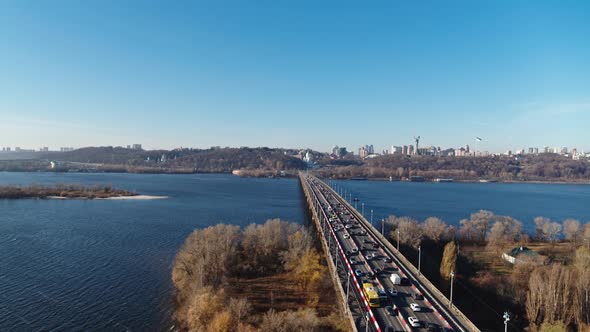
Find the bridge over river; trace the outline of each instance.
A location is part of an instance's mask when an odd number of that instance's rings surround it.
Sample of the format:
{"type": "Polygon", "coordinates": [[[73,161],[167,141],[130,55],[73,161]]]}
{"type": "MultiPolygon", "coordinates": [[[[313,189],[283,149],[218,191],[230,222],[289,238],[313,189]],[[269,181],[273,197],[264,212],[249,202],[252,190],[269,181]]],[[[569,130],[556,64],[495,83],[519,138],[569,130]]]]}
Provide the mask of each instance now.
{"type": "Polygon", "coordinates": [[[335,283],[342,287],[337,287],[337,295],[354,328],[363,331],[410,331],[414,330],[475,332],[480,331],[471,321],[455,307],[451,306],[449,300],[435,287],[355,209],[342,197],[321,180],[307,173],[299,173],[300,180],[314,222],[322,240],[322,245],[329,259],[329,268],[335,283]],[[378,307],[371,307],[363,290],[363,282],[371,282],[376,289],[387,292],[387,299],[378,307]],[[394,285],[390,279],[391,274],[398,274],[401,278],[401,284],[394,285]],[[397,295],[391,295],[389,289],[396,289],[397,295]],[[418,306],[417,312],[410,306],[418,306]]]}

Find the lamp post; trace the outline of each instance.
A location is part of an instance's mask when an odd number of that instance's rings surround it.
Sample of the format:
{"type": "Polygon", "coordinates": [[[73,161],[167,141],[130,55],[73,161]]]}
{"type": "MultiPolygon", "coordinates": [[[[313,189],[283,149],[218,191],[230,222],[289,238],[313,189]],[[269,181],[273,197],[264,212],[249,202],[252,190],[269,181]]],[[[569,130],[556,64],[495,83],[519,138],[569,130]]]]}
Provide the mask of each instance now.
{"type": "Polygon", "coordinates": [[[400,240],[400,231],[398,227],[397,232],[397,249],[399,252],[400,240]]]}
{"type": "Polygon", "coordinates": [[[381,226],[381,232],[384,237],[384,220],[386,219],[382,218],[381,223],[382,228],[381,226]]]}
{"type": "Polygon", "coordinates": [[[510,322],[510,317],[508,312],[504,312],[503,316],[505,328],[505,332],[507,332],[507,326],[509,320],[510,322]]]}
{"type": "Polygon", "coordinates": [[[364,218],[364,203],[360,204],[362,205],[362,212],[361,213],[364,218]]]}
{"type": "Polygon", "coordinates": [[[453,290],[453,286],[454,276],[455,274],[453,270],[450,274],[451,280],[450,297],[450,307],[452,310],[453,290]]]}
{"type": "Polygon", "coordinates": [[[373,224],[373,209],[371,209],[370,212],[370,220],[372,226],[373,224]]]}
{"type": "Polygon", "coordinates": [[[421,246],[418,247],[419,252],[418,269],[418,273],[419,271],[418,275],[421,276],[421,270],[420,272],[421,264],[421,246]]]}

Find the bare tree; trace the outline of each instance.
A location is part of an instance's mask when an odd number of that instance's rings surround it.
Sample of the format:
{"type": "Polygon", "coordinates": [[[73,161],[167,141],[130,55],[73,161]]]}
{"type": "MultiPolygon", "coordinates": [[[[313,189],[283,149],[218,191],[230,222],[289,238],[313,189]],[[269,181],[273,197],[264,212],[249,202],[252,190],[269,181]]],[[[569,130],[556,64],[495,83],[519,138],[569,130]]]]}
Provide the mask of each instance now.
{"type": "Polygon", "coordinates": [[[237,331],[237,327],[241,324],[243,319],[244,319],[249,315],[252,310],[251,304],[244,298],[234,299],[236,298],[231,298],[229,302],[229,311],[232,315],[237,331]]]}
{"type": "Polygon", "coordinates": [[[530,324],[533,328],[540,325],[543,320],[543,311],[544,297],[546,290],[546,285],[543,274],[542,274],[540,269],[532,271],[529,281],[529,289],[527,293],[527,299],[525,305],[528,320],[530,324]]]}
{"type": "Polygon", "coordinates": [[[400,232],[400,242],[413,247],[416,248],[419,246],[422,241],[423,237],[423,232],[422,228],[419,223],[415,220],[411,218],[407,217],[398,218],[398,229],[400,232]]]}
{"type": "Polygon", "coordinates": [[[582,234],[582,230],[581,225],[579,221],[574,219],[566,219],[563,223],[563,232],[565,236],[566,239],[572,242],[574,249],[576,246],[577,240],[582,234]]]}
{"type": "Polygon", "coordinates": [[[478,231],[475,225],[471,220],[467,219],[462,219],[460,222],[459,234],[461,238],[467,241],[473,241],[477,238],[478,234],[478,231]]]}
{"type": "Polygon", "coordinates": [[[576,285],[576,301],[573,303],[576,311],[576,320],[578,325],[583,324],[590,325],[590,249],[582,246],[576,250],[576,253],[574,262],[574,266],[577,272],[576,285]]]}
{"type": "Polygon", "coordinates": [[[386,234],[390,233],[392,230],[396,230],[398,227],[399,222],[399,218],[394,215],[390,215],[385,219],[384,226],[385,230],[384,228],[385,234],[386,234]]]}
{"type": "Polygon", "coordinates": [[[472,214],[471,215],[470,219],[479,233],[479,241],[483,241],[486,239],[488,231],[492,222],[494,219],[494,215],[492,212],[485,210],[481,210],[477,212],[472,214]]]}
{"type": "Polygon", "coordinates": [[[544,217],[536,217],[534,220],[537,239],[542,240],[547,240],[546,235],[544,230],[546,226],[546,225],[551,223],[551,219],[544,217]]]}
{"type": "Polygon", "coordinates": [[[437,242],[444,238],[448,232],[448,225],[442,220],[438,218],[434,217],[429,217],[424,221],[423,226],[424,235],[434,241],[437,242]]]}
{"type": "Polygon", "coordinates": [[[575,274],[573,270],[558,264],[546,267],[539,267],[532,272],[529,282],[529,291],[527,295],[526,311],[531,325],[538,326],[542,322],[553,324],[557,322],[563,322],[567,327],[574,318],[575,314],[574,306],[571,305],[575,300],[574,284],[575,274]]]}
{"type": "Polygon", "coordinates": [[[522,234],[522,223],[514,218],[506,216],[496,216],[496,221],[489,232],[488,243],[489,246],[494,247],[500,250],[504,249],[508,246],[513,244],[521,238],[522,234]]]}
{"type": "Polygon", "coordinates": [[[543,233],[544,233],[547,240],[554,244],[559,237],[561,233],[562,229],[562,225],[556,222],[552,222],[545,224],[543,227],[543,233]]]}

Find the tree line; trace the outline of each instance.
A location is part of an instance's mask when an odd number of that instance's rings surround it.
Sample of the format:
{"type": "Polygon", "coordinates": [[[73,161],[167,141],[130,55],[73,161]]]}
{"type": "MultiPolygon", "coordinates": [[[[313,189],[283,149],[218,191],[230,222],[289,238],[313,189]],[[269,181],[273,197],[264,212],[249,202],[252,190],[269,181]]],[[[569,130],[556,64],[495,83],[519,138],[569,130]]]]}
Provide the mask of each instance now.
{"type": "Polygon", "coordinates": [[[138,194],[130,191],[114,188],[109,185],[104,185],[86,186],[71,184],[58,184],[53,186],[36,185],[24,186],[0,186],[0,199],[44,198],[52,197],[75,198],[86,198],[90,199],[97,198],[103,198],[123,196],[134,196],[138,194]]]}
{"type": "Polygon", "coordinates": [[[334,323],[336,314],[328,318],[319,316],[314,307],[319,301],[319,297],[328,287],[332,287],[319,253],[315,248],[312,237],[303,226],[282,221],[278,219],[272,219],[261,225],[252,224],[243,229],[238,226],[221,224],[194,231],[188,237],[176,256],[172,271],[172,278],[176,291],[177,309],[175,315],[183,329],[192,331],[301,331],[338,330],[338,323],[334,323]],[[278,311],[273,308],[269,311],[262,313],[256,312],[253,306],[247,298],[237,297],[229,293],[231,280],[273,276],[287,272],[293,285],[304,291],[306,295],[306,305],[297,310],[278,311]]]}
{"type": "Polygon", "coordinates": [[[448,280],[451,272],[461,272],[457,267],[460,254],[458,246],[483,246],[496,252],[495,258],[499,260],[502,253],[516,246],[524,246],[532,241],[546,243],[551,253],[557,242],[568,242],[572,258],[563,262],[530,258],[521,259],[513,266],[509,275],[502,275],[489,271],[477,271],[470,281],[478,287],[494,292],[499,296],[508,299],[525,314],[531,331],[565,331],[569,328],[584,331],[590,328],[590,221],[584,224],[572,218],[559,222],[543,217],[535,217],[535,234],[527,234],[523,229],[521,222],[511,217],[498,215],[486,210],[481,210],[471,214],[469,218],[460,221],[458,227],[449,225],[439,218],[430,217],[421,222],[411,218],[391,216],[386,219],[385,224],[389,239],[394,245],[397,241],[410,248],[417,248],[427,242],[444,246],[440,267],[440,277],[448,280]]]}
{"type": "Polygon", "coordinates": [[[552,180],[571,181],[586,180],[590,179],[590,164],[583,160],[573,160],[564,156],[549,153],[536,155],[528,155],[516,157],[502,156],[475,157],[409,156],[386,155],[364,160],[356,159],[336,160],[324,159],[320,162],[324,167],[317,171],[318,175],[325,178],[348,178],[353,177],[386,178],[392,177],[398,179],[413,176],[422,176],[429,179],[440,178],[451,178],[459,180],[493,179],[509,181],[519,181],[552,180]]]}

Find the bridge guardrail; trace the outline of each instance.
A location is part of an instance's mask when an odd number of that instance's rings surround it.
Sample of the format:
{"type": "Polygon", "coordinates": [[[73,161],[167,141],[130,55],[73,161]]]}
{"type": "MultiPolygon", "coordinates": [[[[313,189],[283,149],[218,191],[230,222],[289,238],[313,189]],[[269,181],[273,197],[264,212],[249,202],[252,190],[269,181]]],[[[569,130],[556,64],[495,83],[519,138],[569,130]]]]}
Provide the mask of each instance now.
{"type": "Polygon", "coordinates": [[[317,212],[314,208],[314,205],[312,201],[312,196],[309,191],[310,189],[300,173],[300,182],[303,189],[309,209],[312,215],[312,219],[320,236],[323,250],[327,257],[327,261],[329,272],[337,293],[340,299],[339,303],[350,324],[352,331],[358,332],[354,319],[350,310],[348,307],[348,300],[341,285],[341,282],[338,277],[336,268],[332,254],[325,240],[326,239],[323,228],[321,226],[321,222],[317,212]]]}

